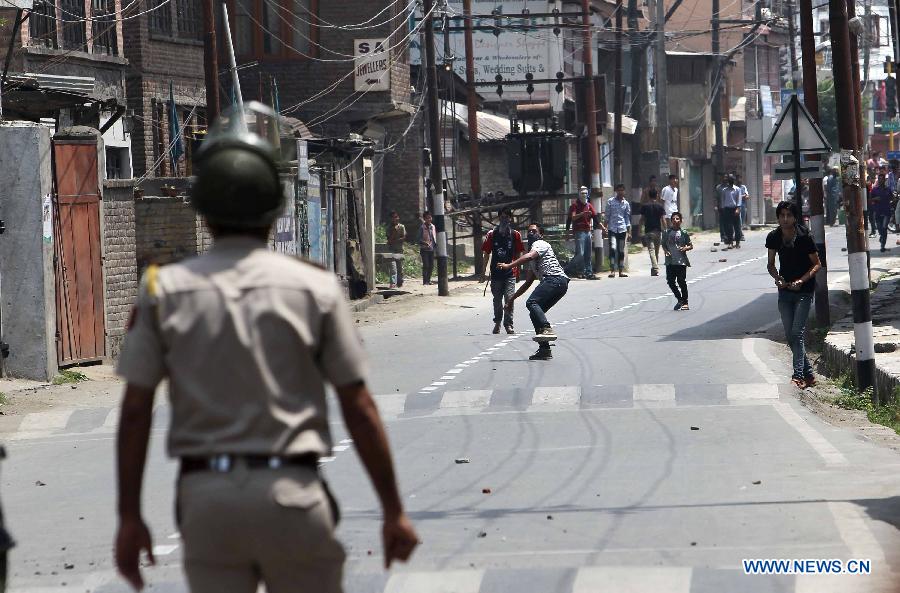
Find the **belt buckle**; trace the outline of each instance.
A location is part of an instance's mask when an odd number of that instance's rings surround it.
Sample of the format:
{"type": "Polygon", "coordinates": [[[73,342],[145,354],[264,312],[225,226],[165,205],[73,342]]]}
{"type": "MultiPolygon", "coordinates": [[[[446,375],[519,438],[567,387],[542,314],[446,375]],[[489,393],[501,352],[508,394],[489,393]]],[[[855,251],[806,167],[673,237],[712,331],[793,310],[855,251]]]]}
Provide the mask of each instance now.
{"type": "Polygon", "coordinates": [[[232,459],[230,455],[226,454],[213,456],[210,461],[210,469],[217,472],[226,473],[230,471],[232,466],[232,459]]]}

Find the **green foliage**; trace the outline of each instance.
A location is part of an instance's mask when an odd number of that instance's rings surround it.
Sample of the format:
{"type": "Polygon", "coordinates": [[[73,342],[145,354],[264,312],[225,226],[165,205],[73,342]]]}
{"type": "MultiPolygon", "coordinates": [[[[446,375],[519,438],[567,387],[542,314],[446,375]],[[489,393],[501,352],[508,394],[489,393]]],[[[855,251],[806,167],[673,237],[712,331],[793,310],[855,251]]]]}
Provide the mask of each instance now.
{"type": "Polygon", "coordinates": [[[865,411],[870,422],[886,426],[900,434],[900,386],[894,389],[892,401],[884,405],[875,405],[874,400],[874,390],[870,387],[861,393],[856,390],[854,379],[852,375],[844,373],[835,380],[835,385],[840,389],[840,395],[833,400],[834,404],[844,409],[865,411]]]}
{"type": "Polygon", "coordinates": [[[69,369],[65,369],[60,372],[60,374],[55,377],[52,382],[53,385],[58,385],[76,383],[89,380],[87,376],[80,372],[69,369]]]}
{"type": "Polygon", "coordinates": [[[9,403],[8,395],[3,392],[0,392],[0,405],[5,405],[9,403]]]}
{"type": "Polygon", "coordinates": [[[826,138],[835,151],[839,145],[838,140],[838,124],[837,109],[834,88],[834,81],[831,79],[821,81],[818,85],[819,115],[819,124],[826,138]]]}

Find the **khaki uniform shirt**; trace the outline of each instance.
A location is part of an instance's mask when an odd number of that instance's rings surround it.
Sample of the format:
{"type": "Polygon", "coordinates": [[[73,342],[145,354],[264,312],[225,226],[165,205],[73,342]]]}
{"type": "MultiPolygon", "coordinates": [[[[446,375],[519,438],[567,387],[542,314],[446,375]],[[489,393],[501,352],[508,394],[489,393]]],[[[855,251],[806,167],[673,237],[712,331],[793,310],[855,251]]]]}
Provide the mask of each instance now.
{"type": "Polygon", "coordinates": [[[326,410],[326,383],[342,387],[365,380],[367,372],[364,352],[337,279],[332,273],[269,250],[263,242],[247,237],[220,238],[209,253],[162,268],[151,267],[145,274],[129,331],[124,342],[117,370],[129,383],[152,390],[167,377],[172,410],[167,450],[171,456],[204,456],[223,453],[297,455],[310,453],[330,455],[331,443],[326,410]]]}

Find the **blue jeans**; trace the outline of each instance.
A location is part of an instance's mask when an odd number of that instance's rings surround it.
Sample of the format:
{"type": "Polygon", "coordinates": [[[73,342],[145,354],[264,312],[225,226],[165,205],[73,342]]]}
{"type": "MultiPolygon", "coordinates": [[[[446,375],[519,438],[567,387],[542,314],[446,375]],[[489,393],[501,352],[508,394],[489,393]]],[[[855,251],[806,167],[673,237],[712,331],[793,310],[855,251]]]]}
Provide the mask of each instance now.
{"type": "Polygon", "coordinates": [[[881,248],[885,248],[888,234],[888,227],[890,220],[890,215],[876,214],[875,217],[875,227],[878,231],[881,248]]]}
{"type": "Polygon", "coordinates": [[[562,276],[545,276],[527,299],[526,304],[532,322],[536,332],[551,327],[544,314],[565,295],[568,287],[569,279],[562,276]]]}
{"type": "Polygon", "coordinates": [[[792,352],[792,378],[803,379],[813,375],[813,371],[805,352],[805,331],[813,296],[812,293],[795,292],[786,290],[779,290],[778,306],[785,332],[786,338],[792,352]]]}
{"type": "Polygon", "coordinates": [[[611,273],[615,271],[624,272],[625,268],[625,255],[627,230],[619,233],[613,232],[609,232],[610,250],[609,254],[610,268],[611,273]]]}
{"type": "Polygon", "coordinates": [[[395,257],[391,259],[390,266],[390,271],[391,283],[398,287],[402,287],[404,279],[403,274],[403,260],[395,257]]]}
{"type": "Polygon", "coordinates": [[[585,276],[593,276],[592,263],[592,235],[591,231],[575,231],[575,250],[574,259],[577,261],[580,256],[582,258],[583,272],[585,276]]]}
{"type": "Polygon", "coordinates": [[[515,293],[516,289],[516,279],[511,273],[508,278],[491,278],[490,283],[490,287],[493,298],[494,316],[493,320],[496,325],[502,322],[506,328],[513,328],[513,311],[505,309],[505,305],[515,293]]]}
{"type": "Polygon", "coordinates": [[[741,226],[749,226],[750,224],[747,208],[747,204],[743,202],[740,209],[741,211],[741,217],[740,222],[741,226]]]}

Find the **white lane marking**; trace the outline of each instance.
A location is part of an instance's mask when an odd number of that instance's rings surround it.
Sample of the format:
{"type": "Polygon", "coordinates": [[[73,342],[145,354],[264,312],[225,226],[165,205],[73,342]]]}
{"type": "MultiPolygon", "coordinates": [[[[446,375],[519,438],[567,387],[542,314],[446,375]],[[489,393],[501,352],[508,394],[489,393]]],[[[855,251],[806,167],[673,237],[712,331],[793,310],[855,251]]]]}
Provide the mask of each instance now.
{"type": "MultiPolygon", "coordinates": [[[[756,338],[748,338],[742,338],[742,353],[745,359],[762,377],[767,383],[776,384],[779,382],[778,378],[772,370],[762,360],[756,353],[755,349],[755,345],[763,340],[756,338]]],[[[780,321],[775,322],[780,324],[780,321]]]]}
{"type": "Polygon", "coordinates": [[[332,451],[333,453],[337,453],[345,451],[349,449],[351,447],[348,445],[337,445],[332,447],[332,451]]]}
{"type": "Polygon", "coordinates": [[[118,427],[119,420],[120,414],[120,409],[118,406],[111,409],[107,415],[101,427],[103,429],[114,429],[118,427]]]}
{"type": "Polygon", "coordinates": [[[633,386],[633,400],[646,402],[675,401],[675,384],[637,384],[633,386]]]}
{"type": "Polygon", "coordinates": [[[420,392],[429,392],[434,391],[438,388],[437,387],[429,386],[421,389],[420,392]]]}
{"type": "Polygon", "coordinates": [[[828,465],[840,465],[849,463],[846,457],[795,411],[788,403],[777,402],[772,405],[786,422],[793,427],[822,458],[828,465]]]}
{"type": "Polygon", "coordinates": [[[485,571],[477,570],[457,570],[455,571],[427,572],[404,572],[391,574],[383,593],[479,593],[485,571]]]}
{"type": "Polygon", "coordinates": [[[868,525],[858,505],[850,502],[833,502],[828,502],[828,506],[834,518],[836,526],[840,534],[841,538],[850,550],[850,557],[871,559],[875,565],[883,569],[886,565],[886,558],[883,550],[868,525]]]}
{"type": "Polygon", "coordinates": [[[537,407],[579,407],[581,398],[581,390],[579,386],[564,386],[562,387],[541,387],[535,388],[532,403],[529,409],[533,409],[537,407]]]}
{"type": "Polygon", "coordinates": [[[339,442],[342,444],[349,444],[353,443],[353,440],[351,439],[344,439],[339,442]]]}
{"type": "Polygon", "coordinates": [[[163,556],[168,555],[178,549],[179,545],[157,545],[153,547],[153,552],[154,556],[163,556]]]}
{"type": "Polygon", "coordinates": [[[749,383],[747,384],[728,384],[726,393],[728,401],[738,401],[768,399],[779,399],[778,385],[769,383],[749,383]]]}
{"type": "Polygon", "coordinates": [[[603,591],[614,591],[618,593],[689,593],[691,588],[692,567],[670,567],[656,566],[648,567],[626,566],[607,566],[605,567],[586,567],[579,569],[571,593],[597,593],[603,591]]]}
{"type": "Polygon", "coordinates": [[[320,464],[329,463],[335,460],[335,456],[330,456],[326,457],[322,457],[318,459],[320,464]]]}
{"type": "Polygon", "coordinates": [[[430,384],[433,386],[443,386],[447,384],[447,382],[445,381],[435,381],[430,384]]]}
{"type": "Polygon", "coordinates": [[[456,378],[454,375],[444,375],[446,376],[441,376],[439,379],[443,381],[452,380],[456,378]]]}
{"type": "Polygon", "coordinates": [[[178,532],[176,532],[168,536],[168,539],[180,539],[180,533],[178,532]]]}
{"type": "Polygon", "coordinates": [[[64,429],[74,410],[59,410],[55,411],[43,412],[27,414],[23,419],[18,428],[19,432],[32,432],[64,429]]]}
{"type": "Polygon", "coordinates": [[[447,374],[457,374],[461,373],[463,369],[459,368],[456,368],[446,371],[447,374]]]}
{"type": "Polygon", "coordinates": [[[489,405],[492,393],[492,390],[469,390],[465,391],[446,391],[443,395],[440,405],[440,409],[477,408],[483,408],[489,405]]]}

